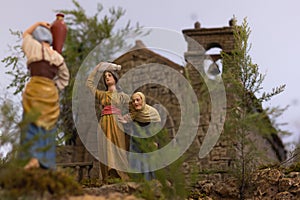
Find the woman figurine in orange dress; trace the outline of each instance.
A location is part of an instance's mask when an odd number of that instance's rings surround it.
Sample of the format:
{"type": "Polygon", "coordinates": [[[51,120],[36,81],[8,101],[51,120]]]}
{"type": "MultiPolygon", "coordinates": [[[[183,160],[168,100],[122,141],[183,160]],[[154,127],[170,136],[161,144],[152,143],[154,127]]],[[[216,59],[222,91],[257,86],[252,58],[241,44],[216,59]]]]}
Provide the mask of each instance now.
{"type": "Polygon", "coordinates": [[[116,73],[116,69],[120,69],[120,65],[112,64],[114,63],[101,62],[95,67],[88,77],[86,84],[96,98],[101,106],[101,116],[99,122],[99,126],[107,138],[110,142],[107,142],[103,140],[99,141],[100,148],[99,153],[103,155],[99,156],[105,159],[104,163],[100,162],[101,172],[102,177],[103,181],[107,181],[108,178],[119,178],[123,180],[128,180],[128,175],[124,172],[111,167],[117,163],[123,167],[128,165],[127,157],[122,155],[119,151],[114,150],[114,145],[123,150],[128,150],[128,141],[124,132],[123,125],[119,123],[118,118],[122,113],[121,108],[128,105],[130,99],[128,95],[127,95],[121,91],[117,84],[118,80],[118,74],[116,73]],[[106,90],[100,90],[96,88],[94,83],[94,79],[98,71],[103,71],[103,79],[106,90]],[[113,145],[109,144],[111,141],[113,145]]]}
{"type": "Polygon", "coordinates": [[[56,155],[55,151],[56,141],[56,124],[60,113],[59,102],[59,94],[58,90],[62,90],[68,85],[69,77],[69,72],[62,56],[56,51],[51,48],[52,40],[52,35],[50,31],[50,24],[46,22],[37,22],[28,28],[23,34],[23,39],[22,48],[27,60],[27,66],[30,73],[30,79],[26,86],[22,96],[22,102],[24,115],[24,120],[30,120],[22,127],[21,136],[21,144],[24,148],[21,154],[23,158],[29,159],[29,162],[25,165],[25,169],[38,168],[55,169],[55,163],[56,155]]]}

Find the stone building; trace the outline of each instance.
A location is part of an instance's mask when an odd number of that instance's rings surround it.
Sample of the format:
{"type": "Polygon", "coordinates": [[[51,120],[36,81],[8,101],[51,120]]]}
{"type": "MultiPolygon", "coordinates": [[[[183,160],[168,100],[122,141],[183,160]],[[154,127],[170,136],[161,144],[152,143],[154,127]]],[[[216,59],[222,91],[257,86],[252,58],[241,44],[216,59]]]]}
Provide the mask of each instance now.
{"type": "MultiPolygon", "coordinates": [[[[199,22],[195,22],[195,27],[191,29],[186,29],[182,31],[187,40],[187,52],[183,55],[187,61],[187,66],[182,66],[159,54],[149,49],[140,41],[136,41],[136,46],[126,53],[117,58],[114,62],[122,66],[120,77],[132,69],[138,66],[147,66],[148,71],[144,71],[145,74],[156,74],[160,77],[165,77],[164,84],[168,85],[177,84],[176,76],[179,74],[187,79],[195,92],[197,99],[200,103],[200,120],[182,124],[182,115],[179,99],[186,93],[176,94],[167,87],[159,83],[142,84],[146,76],[135,75],[131,81],[133,85],[143,85],[133,89],[141,91],[146,95],[147,103],[151,105],[160,104],[164,106],[161,111],[165,116],[166,121],[164,126],[168,131],[170,141],[174,139],[181,125],[191,126],[197,123],[197,134],[191,146],[186,152],[188,158],[184,164],[187,174],[193,166],[198,166],[198,171],[217,171],[217,178],[223,178],[223,173],[231,167],[232,156],[228,148],[232,145],[221,137],[216,143],[211,151],[203,158],[199,158],[198,154],[206,135],[210,125],[212,112],[210,99],[207,95],[207,87],[201,73],[209,73],[215,76],[221,76],[221,70],[218,62],[221,57],[219,53],[210,53],[209,49],[218,48],[222,51],[230,53],[234,46],[233,27],[236,23],[231,19],[229,26],[217,28],[202,28],[199,22]],[[178,73],[175,77],[167,71],[158,70],[160,66],[167,66],[178,73]],[[203,63],[206,58],[211,58],[211,64],[208,69],[204,69],[203,63]]],[[[76,169],[80,179],[86,176],[97,178],[99,175],[99,164],[80,142],[77,146],[66,146],[59,149],[58,164],[67,167],[72,167],[76,169]]],[[[258,138],[258,148],[267,152],[268,157],[276,161],[283,161],[286,157],[286,152],[281,140],[274,129],[274,133],[264,137],[255,132],[251,133],[258,138]]],[[[224,120],[224,116],[220,116],[220,121],[224,120]]],[[[215,125],[217,129],[211,129],[217,131],[218,125],[215,125]]],[[[227,101],[230,101],[230,97],[228,96],[227,101]]]]}

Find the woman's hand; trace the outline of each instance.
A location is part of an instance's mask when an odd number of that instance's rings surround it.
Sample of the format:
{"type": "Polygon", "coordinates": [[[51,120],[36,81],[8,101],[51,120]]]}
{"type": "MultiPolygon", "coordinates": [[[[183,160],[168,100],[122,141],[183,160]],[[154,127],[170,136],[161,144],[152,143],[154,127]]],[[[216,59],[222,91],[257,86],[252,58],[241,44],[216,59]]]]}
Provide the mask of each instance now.
{"type": "Polygon", "coordinates": [[[118,121],[122,123],[128,123],[132,121],[132,119],[129,113],[122,116],[123,115],[120,115],[118,117],[118,121]]]}
{"type": "Polygon", "coordinates": [[[50,23],[46,22],[37,22],[35,23],[28,28],[28,29],[24,31],[23,36],[23,38],[27,36],[28,34],[32,34],[33,32],[36,28],[36,27],[41,26],[43,26],[49,29],[50,29],[51,26],[50,23]]]}
{"type": "Polygon", "coordinates": [[[128,122],[125,118],[124,116],[120,115],[118,115],[118,121],[124,124],[128,123],[128,122]]]}
{"type": "Polygon", "coordinates": [[[46,28],[50,29],[51,27],[50,23],[46,22],[39,22],[39,25],[42,26],[46,27],[46,28]]]}
{"type": "Polygon", "coordinates": [[[95,72],[99,71],[99,70],[101,67],[101,63],[97,64],[99,65],[96,65],[93,71],[95,72]]]}

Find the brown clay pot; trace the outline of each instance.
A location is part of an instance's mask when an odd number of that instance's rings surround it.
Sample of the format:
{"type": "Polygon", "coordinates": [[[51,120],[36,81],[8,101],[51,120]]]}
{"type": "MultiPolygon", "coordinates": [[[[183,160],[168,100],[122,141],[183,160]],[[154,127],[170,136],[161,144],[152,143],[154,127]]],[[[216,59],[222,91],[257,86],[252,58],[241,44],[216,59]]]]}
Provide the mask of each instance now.
{"type": "Polygon", "coordinates": [[[64,15],[60,13],[59,12],[56,16],[56,20],[52,23],[51,27],[51,31],[53,38],[53,49],[60,53],[61,55],[63,47],[66,38],[67,32],[67,27],[64,21],[64,15]]]}

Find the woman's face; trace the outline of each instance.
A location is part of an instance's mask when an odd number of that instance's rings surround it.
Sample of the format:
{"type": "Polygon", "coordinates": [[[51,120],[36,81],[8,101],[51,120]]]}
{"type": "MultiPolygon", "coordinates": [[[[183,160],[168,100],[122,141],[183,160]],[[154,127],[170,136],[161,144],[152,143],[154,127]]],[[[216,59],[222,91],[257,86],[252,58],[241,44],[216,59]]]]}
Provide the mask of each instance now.
{"type": "Polygon", "coordinates": [[[107,86],[115,85],[115,80],[112,74],[113,73],[107,72],[105,72],[104,76],[105,82],[107,86]]]}
{"type": "Polygon", "coordinates": [[[143,106],[143,100],[140,95],[136,94],[135,93],[132,97],[132,104],[135,110],[141,110],[143,106]]]}

